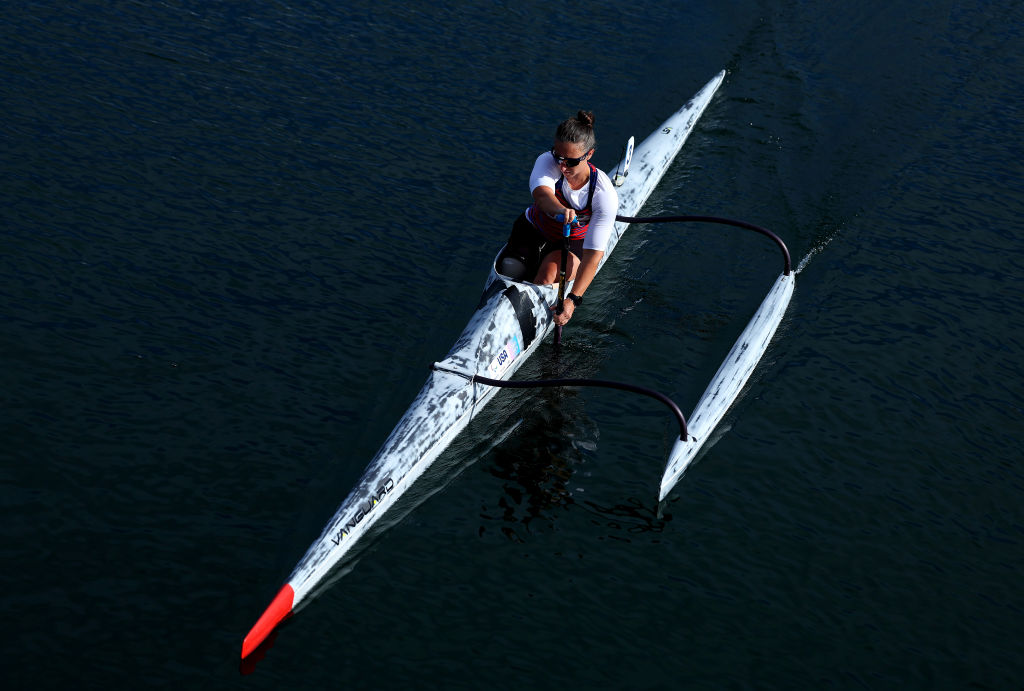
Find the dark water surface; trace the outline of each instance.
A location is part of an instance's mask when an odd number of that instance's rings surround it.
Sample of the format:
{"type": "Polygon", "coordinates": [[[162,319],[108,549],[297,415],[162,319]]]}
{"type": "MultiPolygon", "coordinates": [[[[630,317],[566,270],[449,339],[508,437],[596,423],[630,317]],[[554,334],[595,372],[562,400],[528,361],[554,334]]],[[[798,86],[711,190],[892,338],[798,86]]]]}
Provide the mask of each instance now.
{"type": "MultiPolygon", "coordinates": [[[[8,3],[0,11],[3,199],[0,232],[3,463],[0,467],[4,688],[1018,688],[1024,673],[1022,406],[1024,311],[1019,219],[1024,211],[1024,3],[536,3],[247,3],[8,3]],[[252,675],[239,676],[240,640],[348,490],[471,315],[496,248],[529,197],[525,176],[558,121],[583,105],[598,113],[598,165],[613,165],[628,135],[645,136],[722,67],[730,71],[721,91],[644,212],[719,214],[774,228],[804,266],[784,325],[716,445],[682,479],[659,516],[655,499],[674,424],[656,405],[605,391],[503,392],[446,454],[440,489],[399,523],[343,578],[290,622],[252,675]]],[[[518,376],[564,373],[629,381],[665,390],[688,412],[779,270],[777,254],[762,238],[721,228],[633,226],[568,328],[560,361],[545,344],[518,376]]]]}

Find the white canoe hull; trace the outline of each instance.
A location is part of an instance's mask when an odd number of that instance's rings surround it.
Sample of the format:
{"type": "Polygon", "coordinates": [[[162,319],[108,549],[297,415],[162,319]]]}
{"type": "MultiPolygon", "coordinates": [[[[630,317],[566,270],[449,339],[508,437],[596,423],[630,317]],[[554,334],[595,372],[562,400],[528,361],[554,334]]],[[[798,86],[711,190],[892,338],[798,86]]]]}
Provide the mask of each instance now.
{"type": "MultiPolygon", "coordinates": [[[[480,305],[446,357],[436,364],[424,386],[319,537],[296,566],[275,602],[246,639],[243,658],[280,619],[264,621],[276,605],[282,617],[299,608],[344,560],[363,537],[431,465],[465,427],[497,393],[499,389],[468,381],[474,373],[496,379],[508,379],[539,345],[555,326],[549,306],[556,301],[557,287],[516,282],[495,272],[493,262],[480,305]]],[[[698,94],[635,148],[629,174],[618,188],[620,215],[632,216],[639,210],[669,167],[724,78],[724,70],[707,83],[698,94]]],[[[602,267],[628,225],[617,221],[605,254],[602,267]]]]}
{"type": "MultiPolygon", "coordinates": [[[[493,265],[484,293],[484,301],[446,357],[436,364],[447,371],[435,370],[366,470],[364,475],[289,578],[298,604],[315,587],[376,520],[395,502],[497,393],[497,388],[469,382],[466,377],[475,374],[507,380],[555,326],[549,306],[556,302],[557,288],[513,281],[498,274],[493,265]],[[497,362],[503,351],[506,355],[504,362],[497,362]]],[[[635,148],[629,176],[618,190],[620,215],[634,215],[653,191],[687,138],[726,74],[720,72],[687,104],[635,148]]],[[[616,223],[604,260],[611,253],[628,224],[616,223]]]]}

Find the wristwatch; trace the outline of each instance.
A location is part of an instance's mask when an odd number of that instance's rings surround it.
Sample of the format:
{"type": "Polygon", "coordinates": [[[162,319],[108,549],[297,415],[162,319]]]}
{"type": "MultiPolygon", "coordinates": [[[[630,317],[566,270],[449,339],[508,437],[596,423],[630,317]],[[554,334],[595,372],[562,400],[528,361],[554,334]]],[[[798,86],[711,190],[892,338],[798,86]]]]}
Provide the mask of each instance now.
{"type": "Polygon", "coordinates": [[[577,308],[582,304],[583,299],[582,296],[576,295],[570,291],[566,297],[572,301],[577,308]]]}

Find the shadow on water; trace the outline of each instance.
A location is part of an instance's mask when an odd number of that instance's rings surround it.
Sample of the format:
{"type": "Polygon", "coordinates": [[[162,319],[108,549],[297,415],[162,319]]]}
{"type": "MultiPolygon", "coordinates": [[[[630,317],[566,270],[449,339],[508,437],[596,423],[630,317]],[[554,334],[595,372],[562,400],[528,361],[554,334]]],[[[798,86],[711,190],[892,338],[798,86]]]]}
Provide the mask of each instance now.
{"type": "MultiPolygon", "coordinates": [[[[579,497],[572,479],[578,474],[590,476],[586,468],[589,458],[597,452],[600,427],[582,411],[583,404],[576,389],[549,389],[525,398],[516,412],[522,423],[505,443],[495,445],[488,455],[488,472],[502,482],[502,495],[481,507],[479,536],[495,529],[512,542],[523,543],[532,535],[554,531],[560,513],[579,507],[592,516],[591,523],[610,530],[606,537],[628,541],[630,534],[661,532],[672,515],[664,515],[654,495],[647,502],[634,497],[609,506],[579,497]]],[[[562,369],[556,361],[544,369],[562,369]]]]}
{"type": "Polygon", "coordinates": [[[241,659],[239,663],[239,673],[243,676],[247,676],[254,673],[258,664],[266,658],[267,654],[273,647],[283,627],[287,627],[288,621],[291,617],[288,617],[272,631],[262,643],[246,657],[241,659]]]}
{"type": "MultiPolygon", "coordinates": [[[[504,493],[497,501],[497,507],[484,507],[480,517],[485,521],[499,521],[499,531],[513,541],[524,542],[520,531],[530,533],[552,523],[554,512],[568,507],[574,503],[569,484],[574,465],[579,463],[586,440],[577,445],[576,441],[566,434],[566,430],[580,427],[579,420],[565,413],[561,401],[567,394],[561,391],[552,391],[530,399],[526,405],[533,408],[528,419],[508,443],[495,447],[490,457],[489,472],[501,481],[504,493]]],[[[487,524],[482,523],[479,530],[481,536],[486,532],[487,524]]]]}
{"type": "MultiPolygon", "coordinates": [[[[585,462],[585,454],[596,449],[599,432],[596,425],[583,413],[577,390],[566,388],[515,391],[510,401],[515,407],[506,408],[522,423],[506,443],[494,446],[489,458],[489,472],[501,481],[504,492],[497,500],[497,506],[483,505],[481,515],[480,537],[487,532],[489,522],[499,522],[498,530],[511,541],[522,543],[527,535],[552,529],[555,514],[560,510],[566,510],[575,503],[569,483],[575,468],[585,462]]],[[[520,379],[555,379],[564,377],[578,369],[577,357],[570,340],[558,348],[546,349],[515,378],[520,379]]]]}
{"type": "Polygon", "coordinates": [[[629,498],[625,502],[609,506],[603,506],[591,501],[584,501],[580,504],[591,516],[591,524],[611,531],[605,536],[609,539],[630,542],[630,536],[648,533],[660,533],[664,531],[666,523],[671,520],[672,514],[662,512],[662,506],[653,500],[645,502],[635,498],[629,498]]]}

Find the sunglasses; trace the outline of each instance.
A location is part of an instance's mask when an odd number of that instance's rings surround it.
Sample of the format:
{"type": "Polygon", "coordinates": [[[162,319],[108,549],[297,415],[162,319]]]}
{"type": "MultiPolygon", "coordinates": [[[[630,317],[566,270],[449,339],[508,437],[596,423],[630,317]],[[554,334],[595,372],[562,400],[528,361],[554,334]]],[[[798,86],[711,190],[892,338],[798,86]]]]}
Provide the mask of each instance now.
{"type": "Polygon", "coordinates": [[[571,158],[560,156],[555,153],[554,149],[551,149],[550,153],[555,160],[557,164],[564,164],[569,168],[575,167],[585,160],[587,155],[576,158],[571,158]]]}

